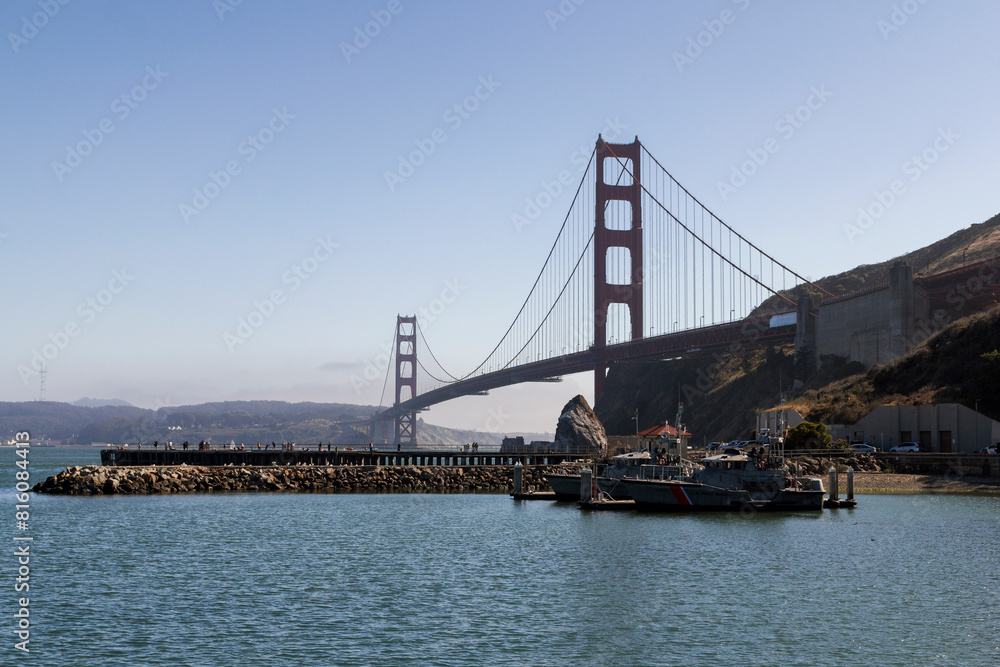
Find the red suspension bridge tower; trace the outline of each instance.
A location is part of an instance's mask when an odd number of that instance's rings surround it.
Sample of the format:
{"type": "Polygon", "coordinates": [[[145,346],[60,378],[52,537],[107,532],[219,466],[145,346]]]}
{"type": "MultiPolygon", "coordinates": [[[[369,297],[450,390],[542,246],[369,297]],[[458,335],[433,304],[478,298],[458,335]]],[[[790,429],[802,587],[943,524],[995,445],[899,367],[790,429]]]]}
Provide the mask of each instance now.
{"type": "MultiPolygon", "coordinates": [[[[397,316],[395,352],[395,405],[399,405],[401,401],[412,399],[417,395],[416,376],[416,316],[397,316]],[[408,396],[402,396],[404,389],[408,389],[408,396]]],[[[395,418],[395,444],[416,444],[417,418],[416,411],[400,412],[395,418]]]]}
{"type": "MultiPolygon", "coordinates": [[[[596,147],[596,179],[594,248],[594,348],[600,354],[607,345],[607,324],[610,307],[614,304],[623,304],[628,308],[631,328],[631,341],[643,338],[643,234],[641,197],[640,146],[637,136],[632,144],[608,144],[599,136],[596,147]],[[625,263],[630,268],[624,282],[608,282],[608,254],[618,249],[627,250],[628,258],[625,263]],[[616,215],[608,216],[609,209],[613,204],[616,215]],[[606,181],[609,175],[615,180],[611,183],[606,181]]],[[[607,364],[602,362],[595,366],[594,374],[595,401],[600,397],[607,372],[607,364]]]]}

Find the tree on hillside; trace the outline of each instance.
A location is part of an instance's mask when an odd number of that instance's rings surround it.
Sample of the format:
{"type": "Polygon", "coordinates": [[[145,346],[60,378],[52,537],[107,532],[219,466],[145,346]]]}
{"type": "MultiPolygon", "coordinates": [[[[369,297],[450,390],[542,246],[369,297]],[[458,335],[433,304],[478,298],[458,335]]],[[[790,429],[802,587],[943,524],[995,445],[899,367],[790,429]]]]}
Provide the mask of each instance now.
{"type": "Polygon", "coordinates": [[[988,410],[996,410],[1000,405],[1000,351],[996,350],[981,354],[979,358],[980,364],[976,386],[977,398],[983,401],[983,407],[988,410]]]}
{"type": "Polygon", "coordinates": [[[828,433],[825,425],[821,423],[816,423],[804,421],[789,431],[785,439],[785,448],[790,450],[809,449],[828,449],[832,442],[832,437],[828,433]]]}

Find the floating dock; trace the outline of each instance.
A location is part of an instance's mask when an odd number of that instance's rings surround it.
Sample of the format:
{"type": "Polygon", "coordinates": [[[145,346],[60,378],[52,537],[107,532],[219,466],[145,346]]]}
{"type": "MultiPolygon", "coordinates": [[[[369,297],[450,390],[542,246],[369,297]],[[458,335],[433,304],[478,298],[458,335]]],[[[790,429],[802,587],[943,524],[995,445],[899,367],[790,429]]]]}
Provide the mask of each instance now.
{"type": "Polygon", "coordinates": [[[537,500],[554,501],[559,499],[557,495],[553,492],[538,492],[528,491],[526,492],[513,492],[510,494],[513,499],[518,500],[537,500]]]}
{"type": "Polygon", "coordinates": [[[587,500],[580,500],[577,504],[580,509],[595,511],[629,511],[637,509],[634,500],[603,500],[591,498],[587,500]]]}

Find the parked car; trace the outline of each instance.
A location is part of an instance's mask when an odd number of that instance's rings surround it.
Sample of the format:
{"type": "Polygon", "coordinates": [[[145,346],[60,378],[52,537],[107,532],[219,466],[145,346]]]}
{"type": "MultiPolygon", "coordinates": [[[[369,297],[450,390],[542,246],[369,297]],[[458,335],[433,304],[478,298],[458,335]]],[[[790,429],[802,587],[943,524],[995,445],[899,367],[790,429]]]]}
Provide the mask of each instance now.
{"type": "Polygon", "coordinates": [[[873,453],[877,451],[875,447],[871,445],[864,443],[852,443],[851,448],[854,452],[863,453],[873,453]]]}
{"type": "Polygon", "coordinates": [[[997,452],[997,446],[992,446],[983,449],[978,451],[978,453],[983,454],[996,454],[997,452]]]}
{"type": "Polygon", "coordinates": [[[919,444],[914,442],[907,442],[891,448],[889,452],[897,452],[901,453],[910,452],[919,452],[920,448],[919,444]]]}

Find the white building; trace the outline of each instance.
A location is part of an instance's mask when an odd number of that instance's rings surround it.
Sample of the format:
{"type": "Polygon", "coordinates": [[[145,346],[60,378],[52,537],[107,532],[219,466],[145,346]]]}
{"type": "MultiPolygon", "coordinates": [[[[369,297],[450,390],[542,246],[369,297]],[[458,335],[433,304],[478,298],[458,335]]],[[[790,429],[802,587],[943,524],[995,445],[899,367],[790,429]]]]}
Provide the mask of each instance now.
{"type": "Polygon", "coordinates": [[[779,435],[783,433],[783,428],[794,428],[804,421],[803,417],[796,411],[791,409],[777,407],[757,412],[756,429],[758,434],[767,429],[770,433],[779,435]]]}

